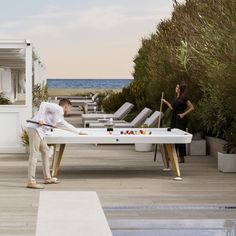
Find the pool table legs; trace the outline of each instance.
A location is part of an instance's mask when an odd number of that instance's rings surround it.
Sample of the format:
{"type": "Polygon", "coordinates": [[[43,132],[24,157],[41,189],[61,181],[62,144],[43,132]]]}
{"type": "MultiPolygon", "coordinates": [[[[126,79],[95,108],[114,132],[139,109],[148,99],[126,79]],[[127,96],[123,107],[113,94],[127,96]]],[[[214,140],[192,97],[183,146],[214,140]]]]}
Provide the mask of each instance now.
{"type": "Polygon", "coordinates": [[[168,157],[167,151],[165,145],[161,144],[160,145],[160,150],[164,166],[164,167],[163,171],[167,172],[172,170],[169,168],[169,161],[170,161],[168,157]]]}
{"type": "Polygon", "coordinates": [[[169,159],[171,163],[172,169],[176,177],[175,176],[174,180],[181,181],[182,179],[180,175],[180,171],[179,166],[178,159],[175,147],[175,144],[164,144],[165,154],[166,154],[168,159],[169,159]]]}
{"type": "Polygon", "coordinates": [[[56,177],[58,174],[58,173],[60,166],[61,160],[64,152],[65,146],[65,144],[60,144],[59,151],[60,152],[55,151],[53,158],[52,176],[56,177]]]}
{"type": "Polygon", "coordinates": [[[56,149],[57,145],[55,144],[53,144],[53,156],[52,160],[51,169],[53,169],[55,164],[55,161],[57,153],[56,149]]]}
{"type": "MultiPolygon", "coordinates": [[[[181,175],[180,177],[180,172],[177,154],[176,153],[175,144],[162,144],[164,145],[160,145],[164,166],[165,167],[164,171],[170,171],[169,166],[169,160],[171,163],[172,169],[176,177],[173,179],[178,181],[182,180],[181,175]]],[[[59,152],[56,151],[56,147],[54,147],[53,165],[52,170],[52,176],[57,176],[59,170],[62,157],[64,152],[65,146],[65,144],[60,144],[59,151],[59,152]]]]}

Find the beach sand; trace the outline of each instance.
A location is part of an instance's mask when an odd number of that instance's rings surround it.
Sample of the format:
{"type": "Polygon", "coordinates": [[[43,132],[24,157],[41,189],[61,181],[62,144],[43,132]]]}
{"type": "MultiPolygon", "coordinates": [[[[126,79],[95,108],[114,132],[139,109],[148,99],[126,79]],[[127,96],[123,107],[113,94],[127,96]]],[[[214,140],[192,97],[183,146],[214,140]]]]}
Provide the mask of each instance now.
{"type": "Polygon", "coordinates": [[[123,89],[99,89],[95,88],[83,89],[75,88],[77,89],[67,89],[49,88],[48,91],[48,96],[50,97],[61,96],[65,95],[66,96],[70,96],[85,95],[89,95],[91,93],[95,94],[96,93],[112,92],[111,91],[115,92],[119,92],[123,89]]]}

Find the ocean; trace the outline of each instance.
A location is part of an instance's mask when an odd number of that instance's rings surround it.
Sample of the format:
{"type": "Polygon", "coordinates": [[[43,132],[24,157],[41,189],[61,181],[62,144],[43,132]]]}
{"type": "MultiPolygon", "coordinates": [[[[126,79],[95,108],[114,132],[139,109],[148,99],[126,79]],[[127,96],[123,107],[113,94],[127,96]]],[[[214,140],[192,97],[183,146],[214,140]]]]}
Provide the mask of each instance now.
{"type": "Polygon", "coordinates": [[[47,79],[48,88],[70,88],[70,89],[74,88],[87,89],[91,88],[106,89],[121,89],[124,87],[128,86],[132,81],[132,79],[47,79]]]}

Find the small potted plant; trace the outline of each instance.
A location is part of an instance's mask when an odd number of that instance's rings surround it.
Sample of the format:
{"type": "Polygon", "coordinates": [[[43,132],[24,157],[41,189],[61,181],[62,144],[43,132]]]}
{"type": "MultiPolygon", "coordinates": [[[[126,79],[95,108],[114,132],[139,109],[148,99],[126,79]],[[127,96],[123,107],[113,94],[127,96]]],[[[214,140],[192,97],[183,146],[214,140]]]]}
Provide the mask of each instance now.
{"type": "Polygon", "coordinates": [[[0,92],[0,105],[10,105],[11,103],[11,101],[7,98],[3,92],[0,92]]]}
{"type": "Polygon", "coordinates": [[[26,149],[26,152],[29,153],[29,137],[25,129],[22,128],[21,140],[23,145],[26,149]]]}

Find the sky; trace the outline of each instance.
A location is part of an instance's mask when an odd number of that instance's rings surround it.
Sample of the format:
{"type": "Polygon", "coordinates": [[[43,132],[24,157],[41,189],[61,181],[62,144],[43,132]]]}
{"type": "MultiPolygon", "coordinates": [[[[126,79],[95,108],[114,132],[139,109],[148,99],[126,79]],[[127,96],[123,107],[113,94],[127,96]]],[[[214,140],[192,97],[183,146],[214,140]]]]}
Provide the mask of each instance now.
{"type": "Polygon", "coordinates": [[[0,39],[28,39],[32,42],[45,65],[47,69],[47,76],[50,78],[132,78],[133,66],[133,60],[141,45],[142,38],[147,37],[155,30],[158,23],[162,19],[170,17],[173,9],[173,4],[172,0],[93,0],[86,1],[80,0],[8,0],[0,0],[1,7],[0,22],[0,39]]]}

